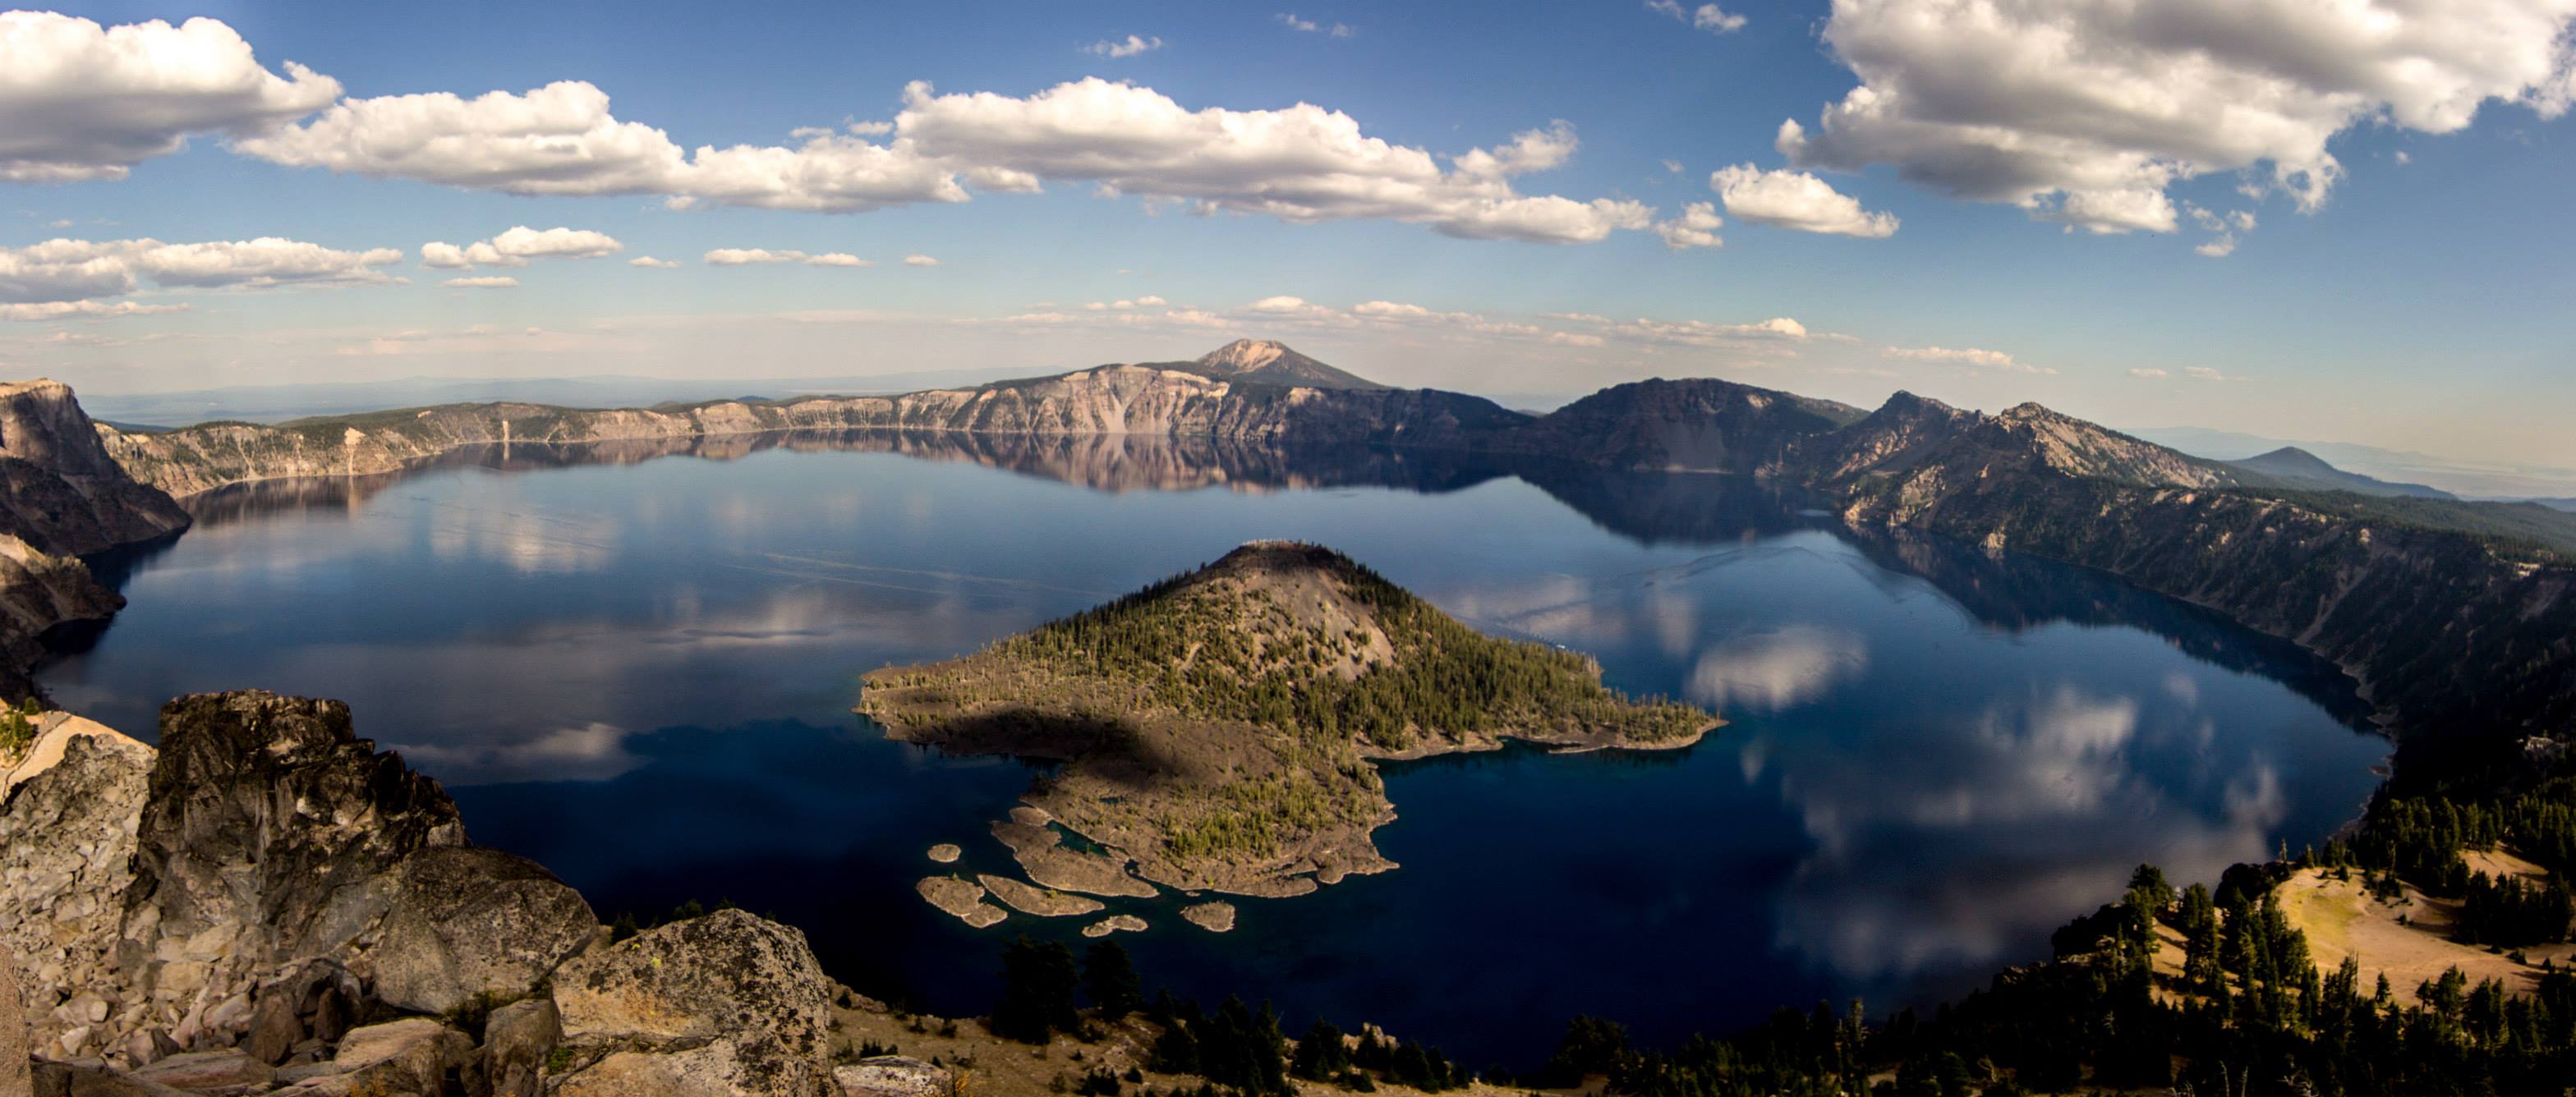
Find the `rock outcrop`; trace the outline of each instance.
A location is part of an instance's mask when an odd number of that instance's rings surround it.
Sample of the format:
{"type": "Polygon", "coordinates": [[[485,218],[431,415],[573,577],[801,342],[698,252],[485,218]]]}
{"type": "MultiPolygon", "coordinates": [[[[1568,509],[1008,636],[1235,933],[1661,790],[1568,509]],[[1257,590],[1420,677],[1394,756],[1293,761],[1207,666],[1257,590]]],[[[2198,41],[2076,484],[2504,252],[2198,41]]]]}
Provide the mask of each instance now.
{"type": "Polygon", "coordinates": [[[836,1092],[830,1061],[831,983],[823,976],[801,932],[729,909],[645,932],[627,941],[585,953],[556,974],[553,993],[571,1066],[554,1092],[562,1094],[667,1094],[676,1097],[746,1093],[802,1097],[836,1092]]]}
{"type": "Polygon", "coordinates": [[[163,709],[159,750],[81,720],[52,717],[0,796],[0,954],[17,958],[26,995],[0,1001],[0,1081],[32,1055],[38,1092],[119,1094],[288,1092],[298,1094],[831,1093],[830,1000],[842,991],[823,977],[801,933],[734,910],[661,927],[614,947],[581,896],[528,860],[471,845],[446,791],[355,735],[340,703],[246,692],[181,697],[163,709]]]}

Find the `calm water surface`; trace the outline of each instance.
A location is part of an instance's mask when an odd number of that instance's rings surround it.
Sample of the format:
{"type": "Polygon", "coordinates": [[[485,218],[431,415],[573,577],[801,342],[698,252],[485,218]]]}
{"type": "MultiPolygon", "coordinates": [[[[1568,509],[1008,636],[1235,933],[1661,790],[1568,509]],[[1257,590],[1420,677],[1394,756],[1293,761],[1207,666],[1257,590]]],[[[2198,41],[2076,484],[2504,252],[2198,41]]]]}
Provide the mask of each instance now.
{"type": "Polygon", "coordinates": [[[989,932],[965,929],[913,896],[931,843],[963,842],[968,870],[1006,870],[1008,854],[983,832],[1033,777],[1010,761],[947,759],[889,742],[848,710],[864,670],[960,653],[1271,536],[1323,541],[1479,627],[1595,652],[1614,686],[1699,700],[1735,721],[1721,735],[1679,754],[1551,756],[1526,749],[1391,767],[1387,790],[1402,817],[1377,835],[1401,869],[1286,901],[1243,901],[1236,932],[1211,936],[1178,922],[1169,903],[1132,905],[1156,926],[1126,939],[1150,983],[1211,999],[1233,992],[1275,1000],[1289,1023],[1377,1021],[1480,1065],[1534,1066],[1572,1014],[1617,1016],[1652,1041],[1754,1023],[1775,1007],[1866,996],[1874,1010],[1961,992],[1998,966],[2044,956],[2048,931],[2112,896],[2141,860],[2186,880],[2323,838],[2359,809],[2385,745],[2357,731],[2347,684],[2292,649],[2088,572],[1933,543],[1858,539],[1791,498],[1735,478],[1477,467],[1452,457],[1181,452],[1089,444],[1004,453],[975,445],[826,441],[607,466],[525,447],[387,481],[270,487],[203,500],[204,522],[172,545],[107,564],[132,605],[41,675],[61,703],[148,738],[159,702],[179,692],[251,686],[347,699],[366,733],[449,785],[475,839],[546,863],[608,914],[724,898],[804,927],[830,970],[856,986],[950,1015],[987,1009],[1002,934],[1072,935],[1076,926],[1018,916],[989,932]]]}

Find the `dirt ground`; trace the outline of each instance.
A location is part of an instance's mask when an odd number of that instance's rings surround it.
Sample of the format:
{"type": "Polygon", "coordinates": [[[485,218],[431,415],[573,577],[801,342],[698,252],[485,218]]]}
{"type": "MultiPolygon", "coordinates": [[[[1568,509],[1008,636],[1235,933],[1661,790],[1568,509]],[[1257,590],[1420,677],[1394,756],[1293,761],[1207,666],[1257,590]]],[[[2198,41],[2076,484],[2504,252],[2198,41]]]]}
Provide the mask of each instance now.
{"type": "MultiPolygon", "coordinates": [[[[2360,968],[2360,990],[2368,995],[2380,974],[2385,973],[2399,1002],[2413,1003],[2415,988],[2456,965],[2473,986],[2483,979],[2501,979],[2509,993],[2528,993],[2535,987],[2544,958],[2563,968],[2576,960],[2576,945],[2562,943],[2524,949],[2528,963],[2516,963],[2502,953],[2448,939],[2458,916],[2458,902],[2425,896],[2410,885],[2396,903],[2382,902],[2367,895],[2357,872],[2351,880],[2336,880],[2315,869],[2302,869],[2282,885],[2277,894],[2292,924],[2306,932],[2312,954],[2321,971],[2333,971],[2348,954],[2356,957],[2360,968]]],[[[2466,853],[2471,870],[2545,881],[2548,875],[2536,866],[2506,853],[2466,853]]]]}

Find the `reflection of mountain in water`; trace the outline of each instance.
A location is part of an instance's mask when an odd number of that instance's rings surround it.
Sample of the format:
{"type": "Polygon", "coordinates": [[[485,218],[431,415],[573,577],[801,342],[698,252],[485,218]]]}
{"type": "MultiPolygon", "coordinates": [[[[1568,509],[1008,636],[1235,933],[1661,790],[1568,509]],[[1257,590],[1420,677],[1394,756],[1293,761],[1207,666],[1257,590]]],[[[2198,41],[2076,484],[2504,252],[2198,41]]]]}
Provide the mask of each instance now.
{"type": "MultiPolygon", "coordinates": [[[[1799,488],[1749,476],[1683,472],[1634,472],[1552,458],[1384,447],[1286,448],[1219,439],[1132,435],[1049,435],[882,431],[782,431],[699,437],[463,447],[394,474],[250,482],[206,493],[187,503],[200,525],[210,527],[278,512],[353,509],[406,476],[430,469],[468,467],[510,472],[592,465],[622,465],[675,456],[733,461],[762,451],[892,453],[920,459],[971,463],[1103,491],[1290,490],[1367,486],[1427,493],[1456,491],[1508,475],[1528,482],[1608,531],[1643,544],[1738,544],[1754,538],[1825,528],[1850,541],[1881,568],[1927,580],[1982,623],[2017,633],[2058,621],[2142,628],[2215,665],[2279,679],[2349,722],[2368,715],[2341,672],[2291,644],[2228,624],[2215,613],[2136,588],[2089,569],[2017,555],[1997,555],[1934,536],[1881,529],[1854,529],[1813,508],[1811,496],[1799,488]]],[[[103,576],[123,574],[111,559],[103,576]]]]}
{"type": "Polygon", "coordinates": [[[627,465],[668,456],[733,461],[761,451],[891,453],[927,460],[967,462],[1104,491],[1168,491],[1220,487],[1242,490],[1286,490],[1375,485],[1424,492],[1452,492],[1511,472],[1492,457],[1462,452],[1358,447],[1283,449],[1208,438],[1180,439],[1141,435],[1021,435],[954,432],[846,431],[781,431],[768,433],[570,443],[498,444],[459,447],[394,473],[350,477],[277,479],[233,485],[192,497],[186,504],[200,525],[217,525],[281,511],[352,508],[410,475],[441,468],[475,468],[511,472],[593,465],[627,465]]]}

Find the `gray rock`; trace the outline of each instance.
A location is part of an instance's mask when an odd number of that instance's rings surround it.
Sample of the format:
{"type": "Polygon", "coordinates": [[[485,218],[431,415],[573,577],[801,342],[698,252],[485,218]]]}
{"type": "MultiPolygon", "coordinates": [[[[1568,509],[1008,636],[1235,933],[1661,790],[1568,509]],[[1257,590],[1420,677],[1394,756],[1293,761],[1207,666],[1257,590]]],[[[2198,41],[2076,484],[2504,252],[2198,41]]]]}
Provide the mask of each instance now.
{"type": "Polygon", "coordinates": [[[256,998],[244,1049],[254,1059],[272,1066],[282,1063],[307,1036],[297,1009],[297,997],[294,986],[283,984],[270,987],[256,998]]]}
{"type": "Polygon", "coordinates": [[[33,1050],[14,963],[7,949],[0,947],[0,1097],[12,1097],[29,1092],[32,1086],[28,1059],[33,1050]]]}
{"type": "Polygon", "coordinates": [[[473,1043],[462,1033],[434,1019],[414,1017],[350,1030],[340,1042],[337,1054],[322,1069],[328,1070],[276,1092],[300,1094],[443,1094],[448,1073],[469,1061],[473,1043]]]}
{"type": "Polygon", "coordinates": [[[482,1058],[488,1092],[497,1097],[536,1097],[541,1091],[541,1073],[549,1055],[563,1038],[560,1013],[552,999],[539,998],[513,1003],[493,1011],[486,1021],[482,1058]]]}
{"type": "Polygon", "coordinates": [[[932,1097],[946,1092],[952,1076],[949,1071],[917,1059],[901,1056],[882,1056],[868,1058],[835,1068],[835,1079],[846,1097],[932,1097]]]}
{"type": "Polygon", "coordinates": [[[391,1006],[418,1012],[443,1014],[480,996],[508,997],[523,994],[594,937],[599,920],[579,894],[533,862],[497,850],[457,847],[422,851],[402,863],[397,897],[380,930],[380,943],[371,954],[377,995],[391,1006]]]}
{"type": "Polygon", "coordinates": [[[270,1065],[237,1048],[173,1055],[131,1073],[137,1079],[188,1091],[254,1091],[268,1089],[275,1074],[270,1065]]]}
{"type": "Polygon", "coordinates": [[[823,1097],[835,1093],[829,1043],[830,989],[801,932],[734,909],[656,928],[618,944],[591,950],[564,964],[553,981],[566,1045],[589,1054],[589,1064],[561,1081],[559,1094],[628,1092],[689,1093],[733,1092],[823,1097]]]}
{"type": "Polygon", "coordinates": [[[135,1077],[95,1063],[74,1064],[46,1060],[32,1063],[33,1094],[37,1097],[192,1097],[185,1091],[135,1077]]]}

